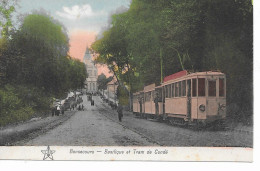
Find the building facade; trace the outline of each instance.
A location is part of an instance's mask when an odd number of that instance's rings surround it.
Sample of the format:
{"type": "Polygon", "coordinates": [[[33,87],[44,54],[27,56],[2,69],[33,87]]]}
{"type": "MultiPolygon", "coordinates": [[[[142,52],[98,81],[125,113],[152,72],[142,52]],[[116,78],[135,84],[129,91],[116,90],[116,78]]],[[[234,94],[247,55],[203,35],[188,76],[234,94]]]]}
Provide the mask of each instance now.
{"type": "Polygon", "coordinates": [[[85,53],[83,61],[85,64],[88,75],[88,76],[85,81],[85,86],[87,94],[88,93],[96,93],[98,91],[97,84],[98,72],[97,68],[94,63],[92,59],[92,56],[90,51],[89,48],[87,48],[85,53]]]}
{"type": "Polygon", "coordinates": [[[117,98],[116,94],[118,85],[117,81],[114,79],[108,83],[107,86],[107,95],[109,100],[115,103],[117,103],[117,98]]]}

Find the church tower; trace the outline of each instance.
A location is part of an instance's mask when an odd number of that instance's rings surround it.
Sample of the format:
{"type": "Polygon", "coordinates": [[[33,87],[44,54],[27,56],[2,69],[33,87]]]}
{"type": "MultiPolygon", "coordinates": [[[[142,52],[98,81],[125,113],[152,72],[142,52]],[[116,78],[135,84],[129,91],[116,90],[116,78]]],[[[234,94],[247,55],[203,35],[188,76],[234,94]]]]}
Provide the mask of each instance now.
{"type": "Polygon", "coordinates": [[[92,56],[90,51],[88,47],[87,47],[83,60],[83,61],[85,64],[88,76],[88,78],[86,78],[85,84],[86,92],[89,93],[96,93],[98,89],[97,88],[97,76],[98,78],[97,71],[98,71],[97,68],[94,63],[92,59],[92,56]]]}

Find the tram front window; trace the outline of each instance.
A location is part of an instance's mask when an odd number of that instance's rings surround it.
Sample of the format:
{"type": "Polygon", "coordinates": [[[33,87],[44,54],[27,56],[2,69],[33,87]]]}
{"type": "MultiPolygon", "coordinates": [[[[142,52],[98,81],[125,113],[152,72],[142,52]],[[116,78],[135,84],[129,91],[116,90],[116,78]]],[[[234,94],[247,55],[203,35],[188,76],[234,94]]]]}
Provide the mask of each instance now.
{"type": "Polygon", "coordinates": [[[214,80],[210,80],[212,81],[208,81],[208,87],[209,85],[208,90],[208,96],[215,97],[216,95],[216,81],[214,80]]]}
{"type": "Polygon", "coordinates": [[[221,78],[219,80],[219,95],[220,97],[224,97],[224,80],[225,79],[221,78]]]}
{"type": "Polygon", "coordinates": [[[202,96],[200,97],[205,96],[205,78],[199,78],[198,81],[198,96],[202,96]]]}
{"type": "Polygon", "coordinates": [[[192,97],[196,97],[197,95],[197,79],[192,79],[192,97]]]}

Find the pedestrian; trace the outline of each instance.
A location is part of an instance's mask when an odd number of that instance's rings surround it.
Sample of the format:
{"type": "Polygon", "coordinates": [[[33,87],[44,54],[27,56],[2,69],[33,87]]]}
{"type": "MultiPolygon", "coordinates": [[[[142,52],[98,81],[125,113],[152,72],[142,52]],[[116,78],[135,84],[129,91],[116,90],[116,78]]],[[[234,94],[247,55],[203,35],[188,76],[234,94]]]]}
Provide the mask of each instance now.
{"type": "Polygon", "coordinates": [[[81,109],[82,107],[82,111],[84,111],[84,105],[82,103],[81,109]]]}
{"type": "Polygon", "coordinates": [[[52,118],[55,114],[55,107],[52,107],[51,112],[52,110],[52,118]]]}
{"type": "Polygon", "coordinates": [[[158,92],[156,92],[154,100],[155,106],[155,118],[156,120],[159,116],[159,103],[158,105],[159,101],[159,96],[158,92]]]}
{"type": "Polygon", "coordinates": [[[142,97],[140,97],[138,98],[140,109],[140,117],[142,118],[143,117],[142,108],[142,97]]]}
{"type": "Polygon", "coordinates": [[[119,103],[117,110],[118,114],[118,118],[120,122],[122,121],[123,113],[123,109],[121,105],[119,103]]]}
{"type": "Polygon", "coordinates": [[[59,104],[56,108],[56,115],[59,116],[61,108],[60,109],[60,105],[59,104]]]}

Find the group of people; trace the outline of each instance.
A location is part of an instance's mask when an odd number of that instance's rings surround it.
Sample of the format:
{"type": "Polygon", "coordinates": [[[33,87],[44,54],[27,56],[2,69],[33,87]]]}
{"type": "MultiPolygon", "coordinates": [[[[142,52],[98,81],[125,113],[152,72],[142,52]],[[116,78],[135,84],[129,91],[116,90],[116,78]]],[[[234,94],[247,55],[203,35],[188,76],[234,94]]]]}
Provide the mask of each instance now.
{"type": "MultiPolygon", "coordinates": [[[[75,108],[79,111],[84,111],[83,99],[81,100],[82,104],[76,105],[78,104],[73,104],[70,106],[70,110],[74,110],[75,108]]],[[[121,123],[122,121],[123,113],[123,109],[122,105],[119,104],[117,107],[118,118],[121,123]]],[[[90,101],[92,107],[93,105],[94,107],[94,100],[92,98],[93,95],[91,94],[92,95],[88,95],[88,101],[90,101]]]]}
{"type": "Polygon", "coordinates": [[[84,105],[82,104],[78,106],[78,110],[81,111],[81,110],[84,111],[84,105]]]}
{"type": "Polygon", "coordinates": [[[82,104],[76,105],[78,104],[72,104],[70,107],[70,111],[76,109],[80,111],[81,110],[85,111],[84,110],[84,105],[82,104]]]}

